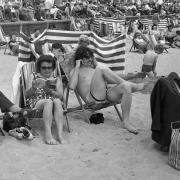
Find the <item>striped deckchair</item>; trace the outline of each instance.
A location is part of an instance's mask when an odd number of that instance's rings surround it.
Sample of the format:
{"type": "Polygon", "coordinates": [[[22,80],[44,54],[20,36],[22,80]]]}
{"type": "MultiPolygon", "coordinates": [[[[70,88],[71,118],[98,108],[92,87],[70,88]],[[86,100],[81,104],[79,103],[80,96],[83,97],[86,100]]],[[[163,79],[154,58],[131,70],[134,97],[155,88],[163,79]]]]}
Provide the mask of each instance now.
{"type": "Polygon", "coordinates": [[[158,25],[159,30],[166,30],[168,25],[168,23],[167,19],[160,19],[160,21],[158,25]]]}
{"type": "MultiPolygon", "coordinates": [[[[108,29],[108,32],[113,32],[114,35],[119,35],[121,34],[123,30],[122,29],[123,26],[125,26],[125,19],[115,19],[111,17],[112,18],[105,17],[107,18],[96,18],[94,21],[94,26],[98,26],[97,25],[99,26],[103,23],[107,25],[108,29]]],[[[101,27],[99,30],[101,31],[101,27]]]]}
{"type": "MultiPolygon", "coordinates": [[[[167,19],[160,19],[160,21],[158,25],[159,30],[165,30],[166,29],[168,24],[167,19]]],[[[153,23],[151,19],[144,18],[146,19],[141,19],[141,21],[145,26],[147,30],[149,26],[152,27],[153,23]]]]}
{"type": "Polygon", "coordinates": [[[59,42],[63,44],[67,44],[76,45],[78,42],[80,35],[84,34],[88,36],[90,40],[90,46],[91,48],[94,52],[95,57],[97,60],[99,62],[107,64],[109,68],[118,73],[123,73],[125,69],[125,64],[124,66],[125,60],[125,42],[126,36],[122,35],[118,37],[111,41],[105,40],[96,35],[94,32],[88,31],[71,31],[51,30],[45,30],[39,37],[32,41],[34,44],[36,41],[40,41],[43,43],[50,43],[59,42]]]}
{"type": "Polygon", "coordinates": [[[101,22],[99,21],[95,18],[94,20],[93,18],[93,31],[97,33],[98,34],[100,34],[101,30],[101,22]]]}
{"type": "Polygon", "coordinates": [[[19,40],[19,49],[18,60],[24,62],[28,62],[30,58],[31,54],[31,49],[29,47],[28,42],[30,42],[30,40],[21,30],[19,40]]]}

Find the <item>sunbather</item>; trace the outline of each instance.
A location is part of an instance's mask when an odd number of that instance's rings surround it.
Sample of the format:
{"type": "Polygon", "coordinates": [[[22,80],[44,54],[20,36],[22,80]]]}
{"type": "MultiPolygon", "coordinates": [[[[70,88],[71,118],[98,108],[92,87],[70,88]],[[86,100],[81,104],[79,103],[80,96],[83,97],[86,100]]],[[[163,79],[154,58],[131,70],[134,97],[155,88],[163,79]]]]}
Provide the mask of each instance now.
{"type": "Polygon", "coordinates": [[[53,71],[54,71],[56,67],[56,63],[54,57],[50,55],[43,55],[38,58],[37,63],[37,74],[33,74],[29,79],[29,81],[27,84],[27,89],[26,93],[27,103],[31,108],[42,109],[43,111],[43,117],[45,128],[45,140],[47,144],[54,145],[58,144],[58,143],[53,137],[51,131],[52,120],[54,116],[58,132],[58,139],[61,143],[65,143],[65,141],[62,135],[63,129],[63,111],[62,107],[61,100],[63,96],[62,82],[60,78],[58,77],[54,77],[53,75],[53,71]]]}
{"type": "Polygon", "coordinates": [[[157,74],[155,70],[157,60],[158,56],[158,54],[160,54],[163,50],[163,46],[161,45],[156,45],[154,49],[154,51],[149,45],[149,48],[144,56],[143,60],[142,71],[143,72],[147,74],[150,78],[154,78],[156,75],[157,74]]]}
{"type": "Polygon", "coordinates": [[[129,131],[133,133],[137,133],[136,129],[130,122],[129,117],[132,100],[132,92],[138,91],[144,89],[144,84],[135,84],[124,80],[117,75],[106,66],[96,62],[92,50],[85,46],[81,46],[77,48],[75,55],[74,67],[70,73],[70,77],[69,86],[72,89],[77,89],[79,94],[86,103],[95,102],[102,102],[106,101],[115,102],[121,102],[123,121],[124,127],[129,131]]]}

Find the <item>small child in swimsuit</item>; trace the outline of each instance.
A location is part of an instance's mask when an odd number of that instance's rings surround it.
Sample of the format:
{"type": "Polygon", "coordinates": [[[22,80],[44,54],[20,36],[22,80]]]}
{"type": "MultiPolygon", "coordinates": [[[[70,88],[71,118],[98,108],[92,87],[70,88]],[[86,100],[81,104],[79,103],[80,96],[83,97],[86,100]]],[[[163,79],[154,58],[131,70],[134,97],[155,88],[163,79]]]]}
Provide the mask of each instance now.
{"type": "Polygon", "coordinates": [[[162,53],[163,50],[162,47],[163,49],[162,45],[156,45],[153,51],[151,48],[149,48],[144,56],[143,60],[142,71],[143,72],[147,74],[149,78],[154,78],[156,76],[156,72],[155,69],[158,56],[158,54],[162,53]]]}

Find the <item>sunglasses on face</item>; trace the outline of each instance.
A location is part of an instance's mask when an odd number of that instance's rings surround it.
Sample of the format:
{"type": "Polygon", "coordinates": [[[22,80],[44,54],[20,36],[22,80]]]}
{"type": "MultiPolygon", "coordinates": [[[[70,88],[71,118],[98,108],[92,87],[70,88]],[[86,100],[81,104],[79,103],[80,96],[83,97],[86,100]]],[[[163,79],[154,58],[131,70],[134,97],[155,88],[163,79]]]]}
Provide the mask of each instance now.
{"type": "Polygon", "coordinates": [[[52,68],[52,66],[42,66],[41,69],[44,70],[51,70],[52,68]]]}

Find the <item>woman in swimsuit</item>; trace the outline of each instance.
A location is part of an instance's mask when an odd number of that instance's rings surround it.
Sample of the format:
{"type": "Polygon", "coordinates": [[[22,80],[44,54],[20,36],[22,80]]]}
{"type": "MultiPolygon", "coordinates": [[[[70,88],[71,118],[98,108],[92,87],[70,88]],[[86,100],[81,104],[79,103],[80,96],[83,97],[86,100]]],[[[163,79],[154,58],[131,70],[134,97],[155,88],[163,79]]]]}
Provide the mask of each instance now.
{"type": "Polygon", "coordinates": [[[53,75],[53,72],[56,68],[56,62],[54,58],[50,55],[43,55],[38,58],[36,65],[37,71],[37,73],[32,75],[29,79],[29,83],[27,83],[27,89],[26,93],[27,105],[32,108],[37,108],[35,109],[43,110],[43,116],[45,131],[45,140],[47,144],[54,145],[59,143],[55,140],[52,135],[51,131],[52,119],[54,118],[55,120],[58,132],[58,139],[61,143],[65,143],[65,141],[62,136],[63,126],[63,110],[61,100],[63,96],[63,89],[62,82],[60,78],[53,75]]]}

